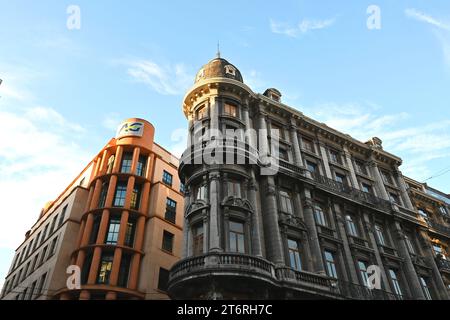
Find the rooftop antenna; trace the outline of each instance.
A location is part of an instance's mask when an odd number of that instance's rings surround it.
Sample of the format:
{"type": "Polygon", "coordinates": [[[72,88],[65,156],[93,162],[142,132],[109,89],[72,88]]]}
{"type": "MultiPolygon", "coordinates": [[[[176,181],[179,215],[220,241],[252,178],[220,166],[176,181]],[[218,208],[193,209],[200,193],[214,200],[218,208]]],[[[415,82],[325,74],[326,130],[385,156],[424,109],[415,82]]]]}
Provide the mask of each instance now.
{"type": "Polygon", "coordinates": [[[220,53],[220,44],[218,40],[217,45],[217,51],[216,56],[217,58],[221,58],[220,53]]]}

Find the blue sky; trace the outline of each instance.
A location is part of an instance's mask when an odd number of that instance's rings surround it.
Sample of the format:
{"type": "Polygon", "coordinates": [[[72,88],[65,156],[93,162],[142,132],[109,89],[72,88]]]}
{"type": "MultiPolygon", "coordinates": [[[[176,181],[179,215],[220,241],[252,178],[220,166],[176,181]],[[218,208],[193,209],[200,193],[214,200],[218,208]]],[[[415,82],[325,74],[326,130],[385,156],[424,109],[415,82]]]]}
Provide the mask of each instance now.
{"type": "MultiPolygon", "coordinates": [[[[383,139],[385,149],[404,158],[402,172],[421,182],[450,166],[450,5],[447,1],[287,1],[277,4],[260,1],[194,1],[159,1],[0,1],[0,78],[4,80],[0,88],[0,190],[6,222],[0,226],[0,284],[7,271],[15,249],[47,200],[54,199],[87,162],[114,134],[116,125],[124,118],[136,116],[146,118],[156,126],[156,142],[175,152],[182,150],[186,122],[181,110],[182,97],[193,81],[196,71],[216,54],[216,42],[220,40],[222,56],[237,66],[243,74],[245,82],[258,92],[274,86],[283,93],[283,101],[308,115],[364,141],[375,135],[383,139]],[[67,6],[78,5],[81,11],[81,29],[72,31],[67,28],[67,6]],[[381,9],[381,30],[367,29],[367,7],[374,4],[381,9]]],[[[432,186],[450,193],[449,173],[428,181],[432,186]]]]}

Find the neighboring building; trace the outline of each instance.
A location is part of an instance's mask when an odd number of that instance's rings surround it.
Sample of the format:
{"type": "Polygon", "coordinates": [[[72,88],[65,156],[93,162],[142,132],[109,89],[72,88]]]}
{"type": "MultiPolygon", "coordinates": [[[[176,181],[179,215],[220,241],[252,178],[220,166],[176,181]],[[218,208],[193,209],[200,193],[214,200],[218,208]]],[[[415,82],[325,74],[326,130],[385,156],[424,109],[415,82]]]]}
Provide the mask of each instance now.
{"type": "Polygon", "coordinates": [[[133,118],[125,121],[120,127],[117,134],[94,158],[82,172],[57,199],[46,206],[34,226],[27,232],[25,241],[19,246],[2,291],[2,299],[167,299],[166,291],[168,278],[168,270],[181,256],[183,196],[177,173],[178,159],[153,142],[154,127],[145,120],[133,118]],[[69,276],[66,272],[69,265],[78,265],[81,270],[81,290],[68,290],[66,283],[69,276]]]}
{"type": "Polygon", "coordinates": [[[283,104],[279,90],[269,89],[263,94],[254,93],[244,82],[238,69],[219,56],[201,68],[192,87],[184,97],[183,110],[189,122],[188,147],[180,160],[179,175],[185,186],[185,212],[183,258],[170,271],[169,294],[172,298],[205,298],[210,299],[261,298],[302,299],[321,298],[346,299],[449,299],[443,277],[447,271],[436,264],[428,236],[448,244],[449,229],[433,229],[422,222],[409,196],[407,185],[399,169],[403,160],[383,150],[381,139],[376,138],[364,143],[314,120],[283,104]],[[379,267],[381,287],[370,290],[367,279],[372,275],[371,264],[379,267]],[[256,135],[249,133],[249,129],[258,130],[256,135]],[[270,175],[270,168],[276,170],[276,175],[270,175]]]}
{"type": "Polygon", "coordinates": [[[426,184],[420,183],[409,178],[405,178],[409,188],[409,193],[415,207],[419,214],[419,218],[422,223],[422,227],[418,229],[424,241],[421,244],[425,249],[427,260],[436,260],[437,268],[432,268],[433,277],[438,278],[440,273],[445,286],[450,294],[450,195],[439,191],[430,187],[426,184]]]}

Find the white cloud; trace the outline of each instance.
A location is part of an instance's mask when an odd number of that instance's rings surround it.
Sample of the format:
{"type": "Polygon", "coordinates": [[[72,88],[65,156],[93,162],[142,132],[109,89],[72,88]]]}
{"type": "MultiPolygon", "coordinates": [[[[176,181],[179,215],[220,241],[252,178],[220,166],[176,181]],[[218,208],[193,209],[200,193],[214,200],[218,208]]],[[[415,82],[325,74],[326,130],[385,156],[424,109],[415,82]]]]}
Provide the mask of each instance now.
{"type": "Polygon", "coordinates": [[[428,14],[413,8],[405,9],[405,15],[410,18],[414,19],[418,21],[426,23],[434,27],[433,32],[441,47],[445,64],[450,68],[450,21],[444,21],[434,17],[428,14]]]}
{"type": "Polygon", "coordinates": [[[430,15],[413,8],[409,8],[405,10],[406,17],[407,16],[416,20],[427,23],[441,29],[445,30],[450,31],[450,24],[433,17],[430,15]]]}
{"type": "Polygon", "coordinates": [[[303,108],[305,114],[328,125],[361,141],[366,141],[375,136],[381,139],[385,150],[401,157],[404,161],[402,168],[403,173],[416,179],[421,180],[428,178],[432,174],[431,161],[450,157],[450,120],[442,120],[418,126],[407,123],[411,118],[408,113],[388,114],[382,114],[383,108],[370,103],[359,104],[353,103],[344,104],[326,103],[309,108],[303,108]],[[403,126],[399,130],[399,125],[403,126]]]}
{"type": "Polygon", "coordinates": [[[102,124],[106,129],[114,131],[116,130],[123,119],[121,117],[117,112],[113,112],[108,114],[107,114],[103,120],[102,119],[102,124]]]}
{"type": "MultiPolygon", "coordinates": [[[[22,99],[9,95],[4,95],[0,100],[0,157],[0,193],[3,199],[3,211],[6,215],[7,223],[0,224],[0,248],[15,249],[24,239],[24,234],[38,218],[41,209],[47,201],[55,199],[59,194],[83,168],[89,160],[90,156],[78,145],[79,139],[83,137],[84,127],[67,120],[63,115],[51,108],[38,106],[31,99],[22,99]]],[[[6,79],[12,91],[29,93],[26,89],[26,81],[17,77],[13,85],[6,79]]]]}
{"type": "Polygon", "coordinates": [[[318,30],[327,28],[331,26],[335,23],[336,19],[331,17],[331,19],[321,20],[315,20],[305,19],[301,21],[296,25],[292,25],[286,22],[278,22],[270,18],[270,27],[272,32],[278,34],[283,34],[287,36],[295,38],[299,36],[310,32],[314,30],[318,30]]]}
{"type": "Polygon", "coordinates": [[[163,95],[179,95],[184,94],[189,87],[193,84],[194,76],[188,73],[184,64],[166,65],[162,65],[150,60],[140,59],[142,60],[134,60],[125,62],[128,68],[127,71],[128,75],[132,77],[135,81],[146,84],[154,90],[163,95]]]}

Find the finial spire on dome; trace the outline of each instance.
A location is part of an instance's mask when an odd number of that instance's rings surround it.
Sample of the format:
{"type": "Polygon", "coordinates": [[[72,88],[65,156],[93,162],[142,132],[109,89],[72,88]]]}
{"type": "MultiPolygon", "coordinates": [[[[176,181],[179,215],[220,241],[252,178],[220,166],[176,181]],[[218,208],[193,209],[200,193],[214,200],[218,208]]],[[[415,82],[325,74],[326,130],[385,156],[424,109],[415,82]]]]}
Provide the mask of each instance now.
{"type": "Polygon", "coordinates": [[[220,44],[218,40],[217,45],[217,51],[216,56],[217,58],[221,58],[220,53],[220,44]]]}

